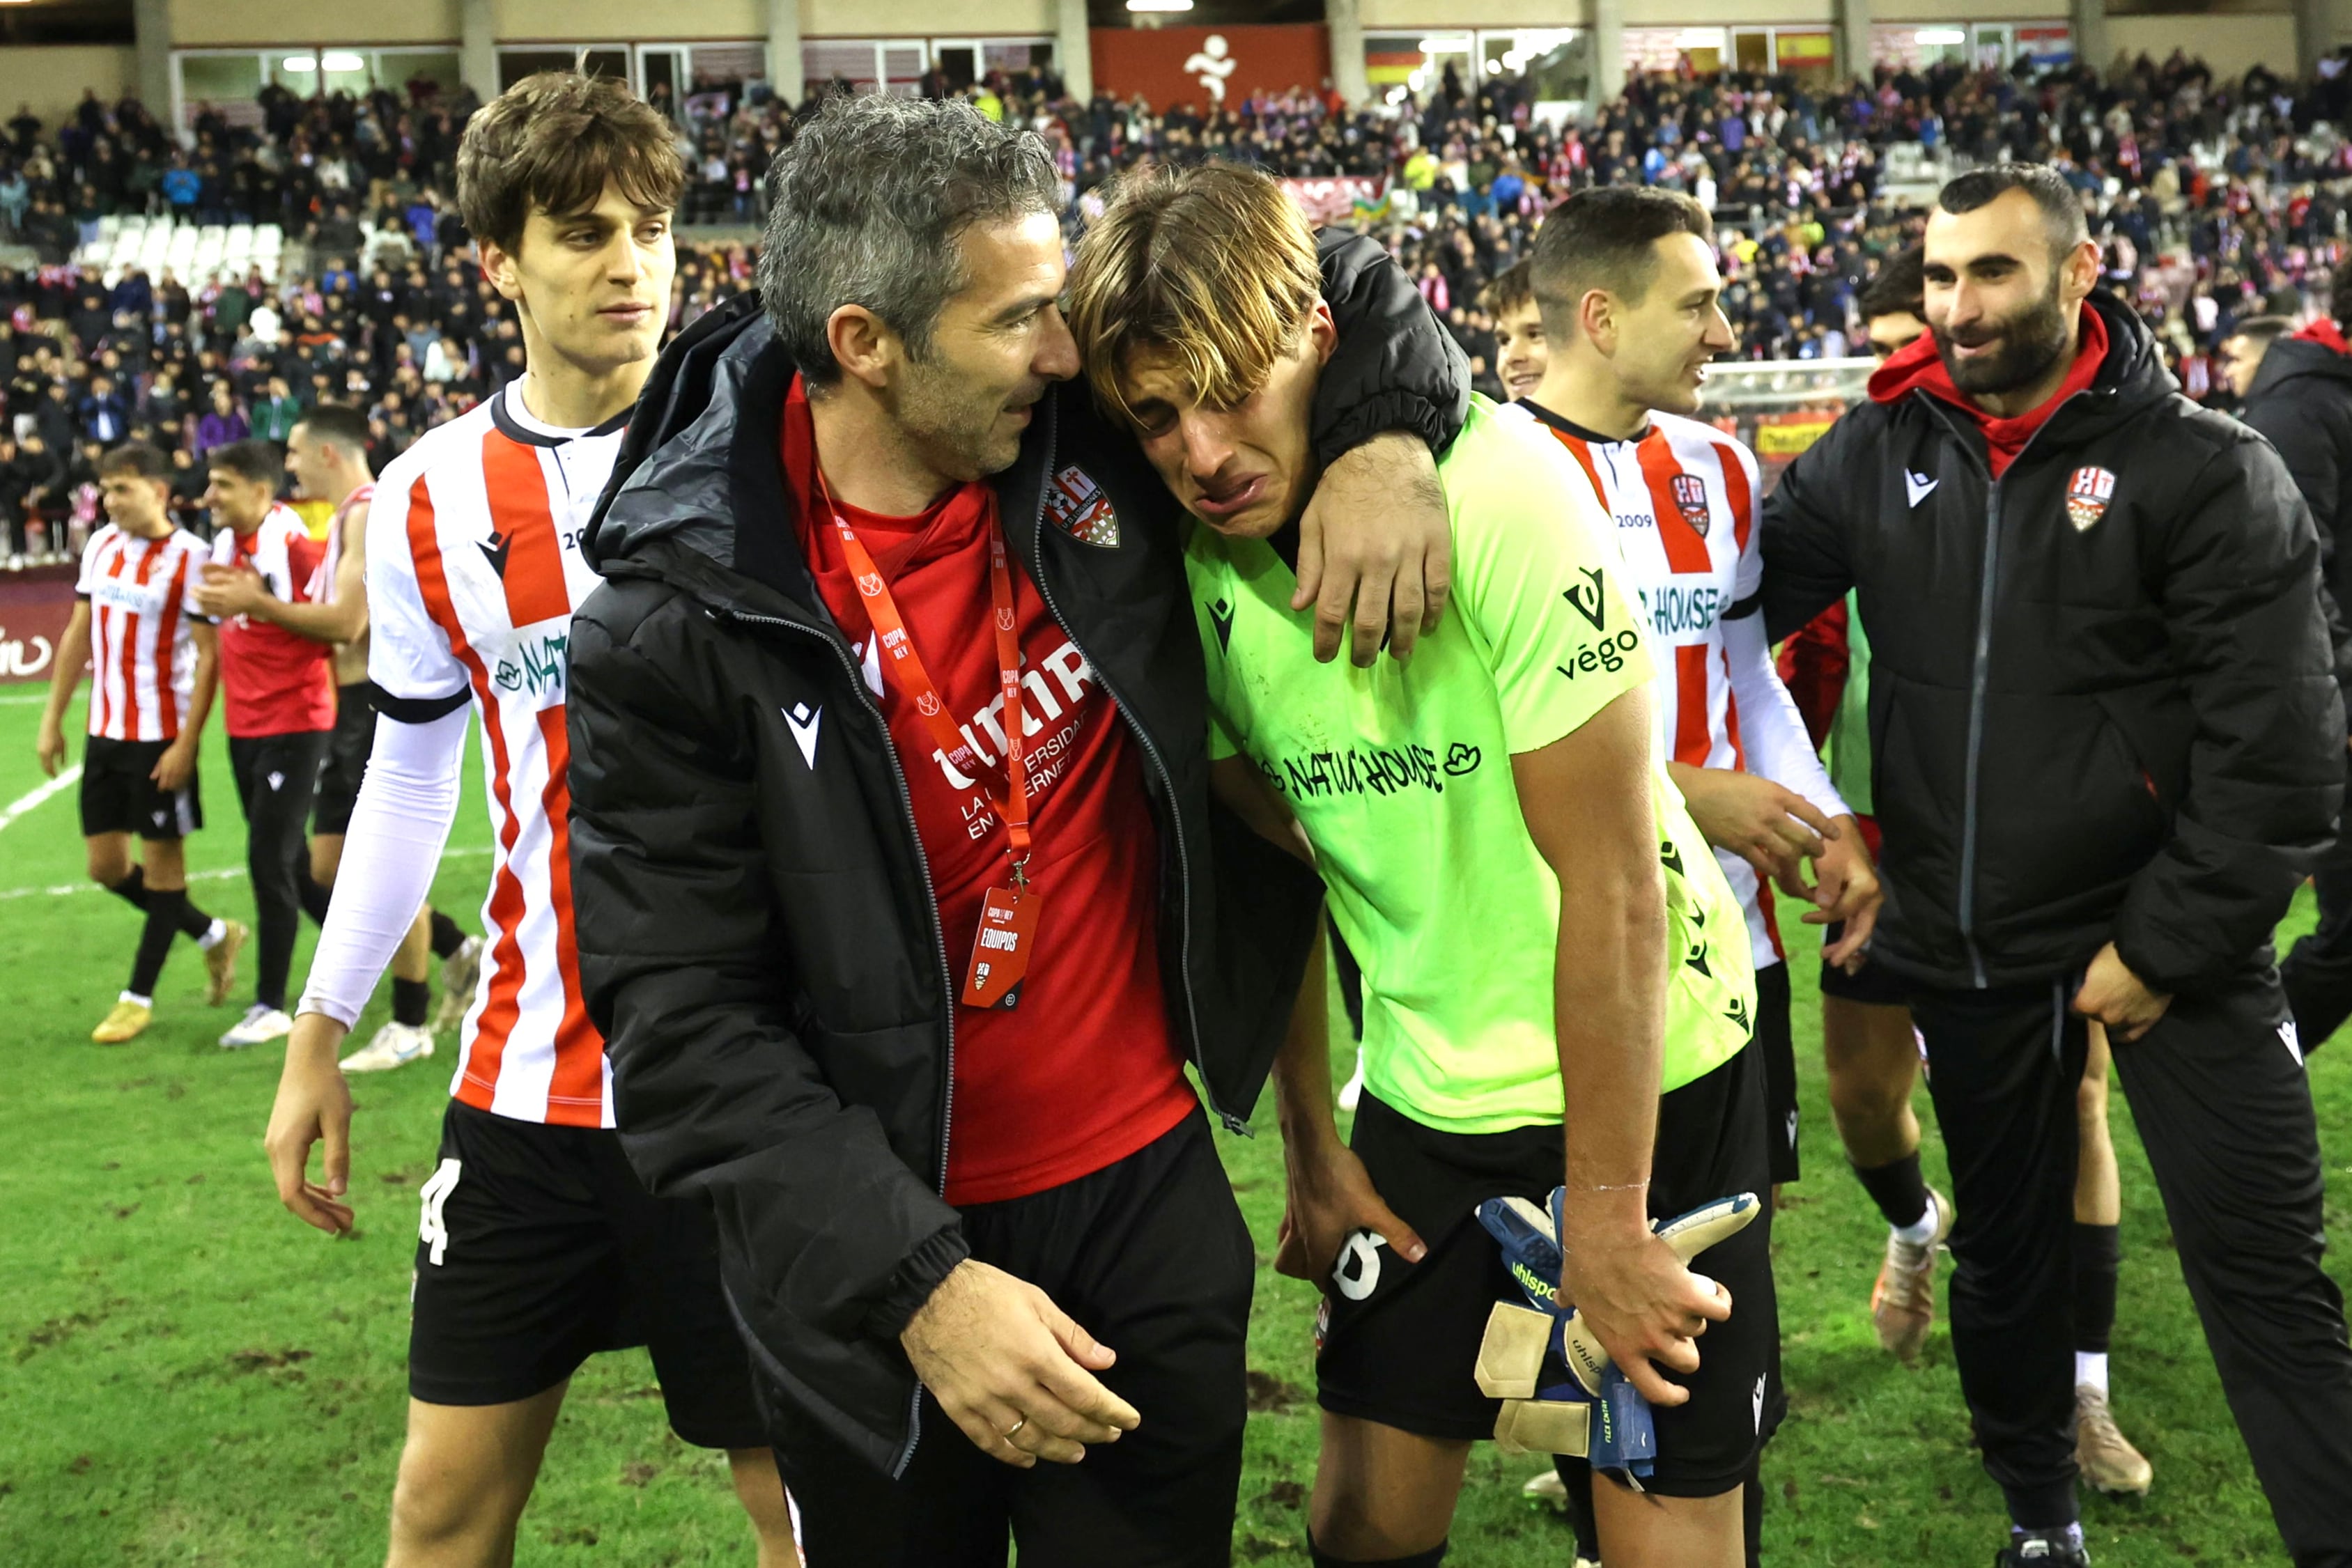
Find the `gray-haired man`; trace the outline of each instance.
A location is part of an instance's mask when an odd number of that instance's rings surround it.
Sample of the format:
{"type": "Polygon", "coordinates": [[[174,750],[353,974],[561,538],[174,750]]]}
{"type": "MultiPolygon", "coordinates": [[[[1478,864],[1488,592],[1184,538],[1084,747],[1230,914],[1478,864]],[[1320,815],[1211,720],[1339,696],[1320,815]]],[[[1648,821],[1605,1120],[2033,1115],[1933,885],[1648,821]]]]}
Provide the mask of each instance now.
{"type": "MultiPolygon", "coordinates": [[[[581,975],[608,1043],[624,1145],[656,1191],[708,1190],[720,1217],[729,1292],[757,1363],[813,1568],[998,1563],[1016,1540],[1024,1565],[1226,1563],[1240,1465],[1252,1251],[1184,1066],[1229,1127],[1252,1109],[1287,1017],[1318,904],[1313,875],[1209,808],[1202,664],[1166,490],[1072,379],[1078,357],[1055,305],[1064,276],[1054,172],[1035,138],[993,126],[965,107],[866,99],[829,103],[777,162],[760,310],[715,311],[664,357],[587,547],[608,583],[572,622],[571,718],[581,975]]],[[[1444,524],[1424,445],[1450,439],[1467,397],[1461,356],[1377,246],[1327,241],[1325,283],[1352,349],[1326,376],[1319,450],[1348,453],[1326,485],[1327,514],[1443,584],[1444,524]]],[[[1397,632],[1419,629],[1419,594],[1405,592],[1397,632]]]]}

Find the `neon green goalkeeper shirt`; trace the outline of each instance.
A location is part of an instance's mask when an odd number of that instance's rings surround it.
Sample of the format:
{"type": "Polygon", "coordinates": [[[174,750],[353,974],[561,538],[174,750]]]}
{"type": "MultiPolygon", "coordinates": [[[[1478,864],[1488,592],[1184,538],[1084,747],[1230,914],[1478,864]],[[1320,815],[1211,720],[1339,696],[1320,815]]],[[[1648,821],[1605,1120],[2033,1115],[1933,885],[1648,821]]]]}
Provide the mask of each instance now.
{"type": "MultiPolygon", "coordinates": [[[[1366,1087],[1413,1120],[1441,1130],[1481,1134],[1562,1119],[1553,985],[1561,889],[1526,828],[1509,758],[1554,743],[1654,673],[1642,624],[1626,598],[1611,521],[1570,459],[1538,430],[1518,428],[1475,396],[1466,424],[1439,466],[1453,524],[1453,607],[1403,667],[1384,657],[1370,670],[1314,662],[1312,612],[1289,609],[1296,576],[1269,544],[1193,528],[1187,558],[1208,671],[1212,756],[1247,755],[1287,803],[1311,841],[1338,927],[1364,968],[1366,1087]]],[[[1666,879],[1671,955],[1662,1092],[1690,1082],[1736,1054],[1752,1035],[1754,977],[1741,908],[1660,762],[1652,774],[1666,879]]]]}

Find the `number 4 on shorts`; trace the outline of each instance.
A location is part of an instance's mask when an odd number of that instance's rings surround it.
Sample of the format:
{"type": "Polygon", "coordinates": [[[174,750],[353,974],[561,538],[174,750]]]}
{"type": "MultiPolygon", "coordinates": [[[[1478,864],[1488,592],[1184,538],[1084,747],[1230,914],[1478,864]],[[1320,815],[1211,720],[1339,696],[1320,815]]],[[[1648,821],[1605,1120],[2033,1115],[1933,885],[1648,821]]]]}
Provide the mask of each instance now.
{"type": "Polygon", "coordinates": [[[438,1266],[443,1262],[449,1239],[443,1213],[446,1200],[458,1183],[461,1172],[461,1161],[454,1157],[443,1158],[436,1171],[420,1187],[421,1205],[420,1239],[429,1249],[428,1259],[433,1265],[438,1266]]]}

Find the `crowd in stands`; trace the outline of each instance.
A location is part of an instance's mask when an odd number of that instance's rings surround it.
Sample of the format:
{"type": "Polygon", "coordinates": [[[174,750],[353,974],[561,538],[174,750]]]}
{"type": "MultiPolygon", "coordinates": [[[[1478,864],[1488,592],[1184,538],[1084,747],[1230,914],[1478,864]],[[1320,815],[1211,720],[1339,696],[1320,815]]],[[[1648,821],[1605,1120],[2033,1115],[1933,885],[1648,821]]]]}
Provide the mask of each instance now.
{"type": "MultiPolygon", "coordinates": [[[[2232,84],[2180,57],[2090,68],[1894,71],[1838,89],[1751,76],[1644,75],[1587,122],[1543,116],[1519,78],[1441,78],[1421,99],[1350,110],[1328,93],[1259,94],[1213,112],[1097,96],[1080,105],[1041,67],[960,88],[935,72],[920,90],[970,95],[983,114],[1031,123],[1051,145],[1066,183],[1074,238],[1119,171],[1142,159],[1240,158],[1296,176],[1356,176],[1380,193],[1355,218],[1383,236],[1465,344],[1491,393],[1495,347],[1480,291],[1526,250],[1541,213],[1580,185],[1636,180],[1683,189],[1715,211],[1739,357],[1770,361],[1855,354],[1855,298],[1880,258],[1915,237],[1941,160],[2015,157],[2055,162],[2084,193],[2114,287],[2150,319],[2190,395],[2226,397],[2210,356],[2240,319],[2321,301],[2346,242],[2352,148],[2339,130],[2352,72],[2301,87],[2259,70],[2232,84]],[[1898,191],[1890,148],[1926,162],[1929,183],[1898,191]]],[[[31,247],[40,266],[0,271],[0,508],[11,561],[66,549],[95,514],[94,461],[115,442],[150,438],[175,452],[184,516],[200,528],[205,450],[251,433],[282,439],[302,406],[329,398],[367,408],[380,463],[520,372],[523,345],[512,308],[479,277],[448,192],[457,134],[478,100],[418,79],[395,89],[303,99],[267,88],[254,126],[200,104],[184,147],[135,99],[106,106],[91,94],[56,128],[20,110],[0,144],[0,237],[31,247]],[[280,224],[310,263],[278,278],[103,277],[68,262],[112,214],[280,224]]],[[[683,220],[750,229],[764,217],[761,172],[792,131],[793,106],[741,86],[698,92],[681,107],[680,147],[692,173],[683,220]]],[[[753,286],[748,243],[697,241],[688,230],[673,303],[674,327],[753,286]]]]}

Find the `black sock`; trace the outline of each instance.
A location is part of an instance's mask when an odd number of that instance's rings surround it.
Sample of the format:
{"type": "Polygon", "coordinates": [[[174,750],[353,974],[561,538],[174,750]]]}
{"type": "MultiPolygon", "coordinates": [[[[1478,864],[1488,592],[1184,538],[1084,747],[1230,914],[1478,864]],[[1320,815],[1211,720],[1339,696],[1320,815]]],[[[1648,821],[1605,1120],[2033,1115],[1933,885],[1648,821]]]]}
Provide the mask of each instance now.
{"type": "Polygon", "coordinates": [[[1567,1496],[1567,1514],[1573,1533],[1578,1556],[1596,1561],[1601,1558],[1593,1499],[1593,1475],[1587,1459],[1579,1456],[1554,1456],[1554,1469],[1563,1484],[1567,1496]]]}
{"type": "Polygon", "coordinates": [[[1916,1151],[1893,1163],[1873,1167],[1853,1166],[1854,1173],[1891,1227],[1901,1228],[1916,1224],[1927,1212],[1928,1196],[1921,1173],[1919,1155],[1916,1151]]]}
{"type": "Polygon", "coordinates": [[[2074,1348],[2081,1353],[2107,1354],[2116,1307],[2119,1260],[2119,1227],[2090,1224],[2075,1223],[2072,1249],[2074,1279],[2074,1348]]]}
{"type": "Polygon", "coordinates": [[[309,915],[314,924],[323,926],[331,902],[331,889],[316,880],[305,867],[299,870],[298,881],[299,900],[303,912],[309,915]]]}
{"type": "Polygon", "coordinates": [[[179,933],[192,939],[200,939],[210,932],[214,917],[194,905],[184,891],[181,890],[177,929],[179,933]]]}
{"type": "Polygon", "coordinates": [[[145,923],[136,953],[129,988],[132,994],[152,998],[173,939],[179,935],[179,919],[186,899],[184,890],[148,890],[145,923]]]}
{"type": "Polygon", "coordinates": [[[429,1009],[430,994],[428,982],[405,980],[395,977],[392,981],[394,1019],[400,1024],[421,1027],[425,1023],[429,1009]]]}
{"type": "Polygon", "coordinates": [[[428,909],[430,950],[436,958],[446,959],[453,956],[467,939],[466,935],[452,918],[436,909],[428,909]]]}
{"type": "Polygon", "coordinates": [[[110,886],[108,890],[137,908],[145,911],[149,906],[149,894],[145,886],[142,865],[134,865],[123,881],[110,886]]]}
{"type": "Polygon", "coordinates": [[[1377,1560],[1343,1559],[1330,1555],[1320,1549],[1314,1541],[1310,1530],[1307,1544],[1310,1560],[1315,1568],[1439,1568],[1447,1553],[1450,1542],[1443,1541],[1428,1551],[1408,1556],[1377,1560]]]}

